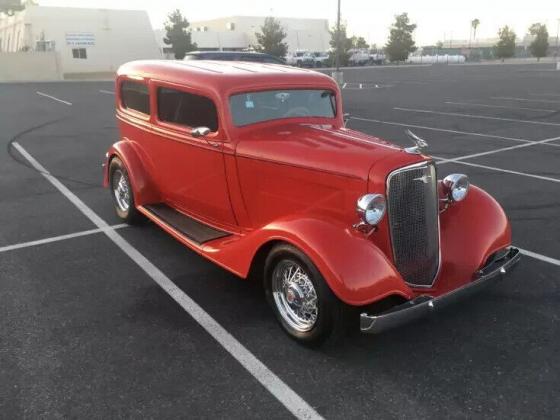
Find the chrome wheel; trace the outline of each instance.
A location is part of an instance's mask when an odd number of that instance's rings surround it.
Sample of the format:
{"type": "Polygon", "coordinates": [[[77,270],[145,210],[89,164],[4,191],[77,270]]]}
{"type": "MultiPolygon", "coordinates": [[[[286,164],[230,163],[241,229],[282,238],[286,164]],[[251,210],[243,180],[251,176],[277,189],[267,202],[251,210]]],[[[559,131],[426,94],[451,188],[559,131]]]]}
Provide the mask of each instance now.
{"type": "Polygon", "coordinates": [[[113,174],[112,179],[112,187],[114,196],[118,207],[122,212],[126,212],[129,210],[131,202],[131,195],[129,183],[126,175],[120,169],[116,169],[113,174]]]}
{"type": "Polygon", "coordinates": [[[306,332],[311,330],[317,321],[319,309],[317,292],[309,276],[301,266],[296,262],[292,260],[281,260],[274,269],[272,275],[272,293],[275,304],[280,314],[286,323],[299,332],[306,332]]]}

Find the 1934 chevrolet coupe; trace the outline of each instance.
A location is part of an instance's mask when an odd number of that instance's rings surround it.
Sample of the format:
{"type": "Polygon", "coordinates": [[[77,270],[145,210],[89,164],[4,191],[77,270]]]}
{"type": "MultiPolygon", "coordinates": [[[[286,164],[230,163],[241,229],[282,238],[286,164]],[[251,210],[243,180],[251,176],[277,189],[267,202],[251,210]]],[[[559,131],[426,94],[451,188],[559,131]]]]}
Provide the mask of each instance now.
{"type": "Polygon", "coordinates": [[[105,185],[110,189],[117,215],[126,222],[134,222],[144,215],[188,247],[240,277],[262,277],[266,296],[282,328],[297,341],[315,346],[344,330],[351,307],[359,310],[361,330],[366,333],[380,332],[421,316],[502,277],[519,260],[519,251],[511,246],[510,222],[497,202],[483,190],[469,184],[466,175],[452,174],[438,181],[435,163],[422,153],[420,138],[416,147],[403,148],[345,127],[340,88],[331,78],[318,72],[270,64],[214,62],[210,61],[186,62],[141,61],[126,64],[119,69],[116,82],[116,111],[121,137],[108,151],[105,166],[105,185]]]}

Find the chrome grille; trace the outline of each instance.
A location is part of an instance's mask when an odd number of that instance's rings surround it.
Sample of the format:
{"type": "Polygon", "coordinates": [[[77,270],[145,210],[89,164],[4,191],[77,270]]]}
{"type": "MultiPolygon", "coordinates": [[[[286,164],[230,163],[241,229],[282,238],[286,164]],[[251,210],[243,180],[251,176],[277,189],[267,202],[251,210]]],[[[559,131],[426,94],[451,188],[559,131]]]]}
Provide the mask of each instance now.
{"type": "Polygon", "coordinates": [[[438,272],[440,255],[439,244],[439,218],[436,171],[433,163],[422,163],[399,169],[390,174],[387,181],[387,197],[389,222],[395,265],[406,282],[412,285],[425,286],[431,286],[438,272]]]}

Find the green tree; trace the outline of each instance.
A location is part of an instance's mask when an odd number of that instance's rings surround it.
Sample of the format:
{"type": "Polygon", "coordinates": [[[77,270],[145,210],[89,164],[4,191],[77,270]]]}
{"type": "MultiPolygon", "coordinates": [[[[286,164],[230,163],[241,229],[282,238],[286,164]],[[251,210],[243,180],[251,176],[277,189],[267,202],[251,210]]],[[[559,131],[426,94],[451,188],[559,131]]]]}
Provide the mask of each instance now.
{"type": "Polygon", "coordinates": [[[191,42],[191,33],[188,31],[189,23],[185,17],[181,13],[177,8],[176,10],[169,14],[167,22],[165,23],[166,35],[163,42],[167,45],[171,45],[175,58],[181,60],[185,57],[186,53],[197,48],[196,44],[191,42]]]}
{"type": "Polygon", "coordinates": [[[339,42],[340,65],[344,66],[348,65],[348,61],[350,57],[349,51],[352,47],[352,39],[347,36],[346,26],[341,24],[340,27],[340,32],[338,32],[336,26],[330,30],[331,38],[330,42],[331,50],[330,55],[329,53],[331,63],[335,63],[336,52],[337,46],[337,37],[339,37],[340,43],[339,42]]]}
{"type": "Polygon", "coordinates": [[[400,61],[404,61],[408,58],[409,54],[417,49],[414,40],[412,39],[412,35],[417,26],[416,24],[411,24],[407,13],[403,13],[395,16],[395,21],[390,30],[390,36],[385,48],[387,54],[391,62],[400,61]]]}
{"type": "Polygon", "coordinates": [[[354,36],[351,38],[352,44],[352,48],[361,49],[369,49],[369,45],[363,37],[358,37],[354,36]]]}
{"type": "Polygon", "coordinates": [[[515,44],[516,36],[515,32],[506,25],[498,31],[499,39],[498,43],[494,46],[496,56],[504,61],[505,58],[509,58],[514,56],[515,52],[515,44]]]}
{"type": "Polygon", "coordinates": [[[9,16],[13,16],[15,12],[23,10],[26,6],[27,5],[23,4],[21,0],[3,0],[5,1],[0,1],[0,16],[3,12],[9,16]]]}
{"type": "Polygon", "coordinates": [[[534,38],[529,47],[531,54],[536,57],[539,62],[540,58],[546,56],[549,45],[549,34],[546,25],[539,23],[532,24],[529,29],[529,32],[534,38]]]}
{"type": "Polygon", "coordinates": [[[261,33],[255,33],[258,44],[256,48],[257,50],[280,58],[284,58],[288,49],[288,45],[283,42],[287,35],[280,23],[280,21],[272,17],[266,17],[264,24],[261,28],[261,33]]]}

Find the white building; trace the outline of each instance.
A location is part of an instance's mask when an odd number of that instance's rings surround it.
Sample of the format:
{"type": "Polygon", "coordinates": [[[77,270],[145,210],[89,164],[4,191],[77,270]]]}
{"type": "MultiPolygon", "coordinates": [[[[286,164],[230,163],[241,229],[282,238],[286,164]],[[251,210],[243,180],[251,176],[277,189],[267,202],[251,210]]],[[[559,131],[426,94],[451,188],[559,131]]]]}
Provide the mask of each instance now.
{"type": "Polygon", "coordinates": [[[61,69],[63,74],[113,72],[122,64],[130,60],[161,58],[161,53],[146,11],[29,6],[12,16],[0,15],[0,52],[3,60],[9,60],[9,53],[22,52],[57,51],[61,69]]]}
{"type": "MultiPolygon", "coordinates": [[[[202,21],[191,22],[190,27],[192,34],[192,41],[196,43],[198,50],[242,50],[257,45],[256,33],[260,33],[266,17],[240,16],[229,17],[202,21]]],[[[278,18],[287,35],[285,41],[288,45],[288,51],[306,50],[311,51],[328,51],[330,38],[328,22],[326,19],[314,19],[284,18],[278,18]]],[[[156,34],[162,50],[170,48],[162,42],[166,32],[158,30],[156,34]]]]}

